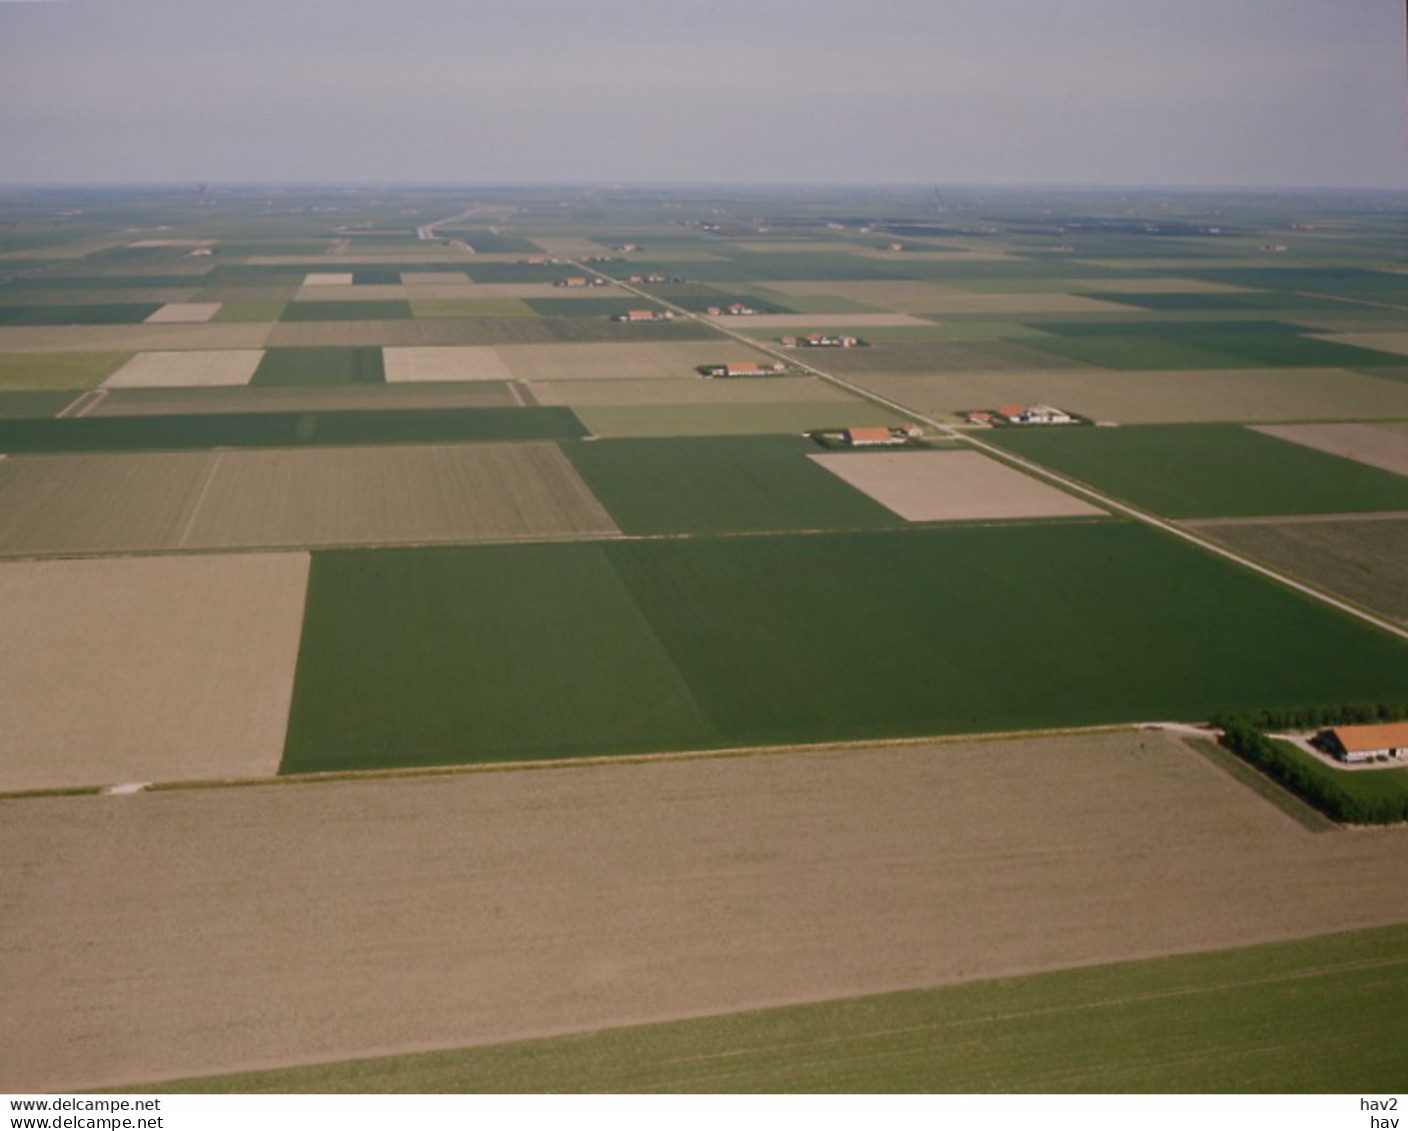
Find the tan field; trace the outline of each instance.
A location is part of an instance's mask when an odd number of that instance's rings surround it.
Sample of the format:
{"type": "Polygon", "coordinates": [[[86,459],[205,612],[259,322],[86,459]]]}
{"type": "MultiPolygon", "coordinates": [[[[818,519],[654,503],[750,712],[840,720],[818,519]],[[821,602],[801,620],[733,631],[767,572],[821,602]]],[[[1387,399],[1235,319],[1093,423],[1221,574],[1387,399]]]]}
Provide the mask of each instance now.
{"type": "Polygon", "coordinates": [[[699,379],[694,367],[703,364],[758,361],[760,355],[746,346],[730,341],[704,341],[700,342],[550,344],[546,345],[507,345],[496,347],[500,356],[516,378],[528,381],[548,381],[688,377],[699,379]]]}
{"type": "Polygon", "coordinates": [[[0,790],[28,790],[166,780],[259,777],[274,773],[281,757],[300,633],[309,561],[307,554],[152,557],[0,564],[0,715],[5,721],[5,741],[0,746],[0,790]]]}
{"type": "Polygon", "coordinates": [[[769,282],[760,285],[791,295],[831,295],[872,306],[915,314],[1104,313],[1109,312],[1130,313],[1127,306],[1060,292],[1019,292],[986,293],[956,289],[920,281],[811,281],[769,282]]]}
{"type": "Polygon", "coordinates": [[[1316,424],[1310,425],[1260,426],[1253,430],[1408,477],[1408,435],[1369,425],[1357,424],[1316,424]]]}
{"type": "Polygon", "coordinates": [[[181,350],[210,350],[255,349],[263,347],[277,323],[245,323],[213,322],[192,324],[160,324],[0,327],[0,353],[31,352],[181,350]]]}
{"type": "Polygon", "coordinates": [[[263,350],[226,350],[210,351],[188,350],[184,351],[140,352],[103,382],[102,388],[226,386],[246,386],[263,358],[263,350]]]}
{"type": "Polygon", "coordinates": [[[617,533],[617,528],[555,444],[531,443],[296,449],[12,457],[0,462],[0,553],[16,555],[186,549],[272,548],[515,539],[617,533]]]}
{"type": "Polygon", "coordinates": [[[1300,369],[1177,371],[1112,371],[1073,367],[1047,370],[1022,369],[918,375],[846,374],[850,381],[926,414],[945,414],[1015,402],[1053,404],[1097,419],[1128,423],[1224,421],[1337,420],[1408,415],[1408,384],[1337,370],[1300,369]]]}
{"type": "Polygon", "coordinates": [[[146,319],[145,323],[199,323],[208,322],[220,309],[221,303],[172,302],[168,302],[146,319]]]}
{"type": "Polygon", "coordinates": [[[402,285],[410,287],[419,287],[431,285],[470,285],[469,276],[463,272],[445,271],[420,271],[418,272],[402,272],[401,277],[402,285]]]}
{"type": "Polygon", "coordinates": [[[352,272],[321,272],[306,274],[303,286],[323,286],[336,287],[351,286],[355,280],[352,272]]]}
{"type": "Polygon", "coordinates": [[[720,316],[710,319],[716,324],[728,329],[746,332],[753,329],[791,328],[803,326],[814,327],[819,330],[831,327],[855,328],[916,325],[933,325],[930,321],[905,314],[855,312],[834,314],[765,314],[741,316],[720,316]]]}
{"type": "Polygon", "coordinates": [[[514,378],[494,347],[443,346],[387,348],[383,350],[385,379],[388,383],[421,382],[507,381],[514,378]]]}
{"type": "Polygon", "coordinates": [[[548,256],[576,258],[586,256],[609,254],[609,245],[604,244],[580,237],[535,237],[531,240],[548,256]]]}
{"type": "Polygon", "coordinates": [[[170,415],[174,414],[230,412],[305,412],[356,409],[385,409],[509,407],[520,403],[503,383],[477,382],[464,384],[392,385],[376,384],[294,387],[256,386],[234,389],[209,388],[176,390],[115,390],[83,414],[90,416],[170,415]]]}
{"type": "Polygon", "coordinates": [[[9,924],[0,972],[9,990],[0,1042],[0,1089],[59,1090],[527,1037],[1301,937],[1408,920],[1401,861],[1408,829],[1313,834],[1169,735],[1116,735],[932,745],[324,784],[6,802],[0,837],[9,924]]]}
{"type": "Polygon", "coordinates": [[[901,452],[828,453],[809,456],[813,461],[908,521],[919,522],[953,520],[1012,519],[1104,515],[1105,511],[974,451],[919,451],[901,452]]]}
{"type": "Polygon", "coordinates": [[[603,380],[581,380],[533,383],[532,389],[540,404],[564,404],[572,407],[591,406],[754,404],[793,402],[829,402],[859,404],[858,399],[834,386],[811,376],[755,379],[701,380],[686,378],[603,380]]]}
{"type": "Polygon", "coordinates": [[[1362,348],[1382,351],[1387,353],[1408,355],[1408,331],[1393,331],[1389,332],[1362,332],[1315,334],[1310,336],[1324,340],[1362,348]]]}

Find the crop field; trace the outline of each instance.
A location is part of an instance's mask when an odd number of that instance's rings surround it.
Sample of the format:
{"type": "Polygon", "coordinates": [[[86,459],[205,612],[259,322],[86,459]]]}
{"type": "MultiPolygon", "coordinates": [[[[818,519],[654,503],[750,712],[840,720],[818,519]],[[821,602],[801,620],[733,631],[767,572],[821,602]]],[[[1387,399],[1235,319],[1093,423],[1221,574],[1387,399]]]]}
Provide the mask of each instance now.
{"type": "Polygon", "coordinates": [[[120,350],[93,353],[17,354],[0,354],[0,391],[63,389],[82,389],[94,387],[130,359],[131,355],[120,350]]]}
{"type": "Polygon", "coordinates": [[[1107,513],[1084,501],[974,451],[929,451],[925,452],[840,452],[809,456],[812,460],[904,519],[913,522],[1066,517],[1100,515],[1107,513]]]}
{"type": "MultiPolygon", "coordinates": [[[[1355,332],[1314,335],[1319,339],[1348,346],[1373,350],[1377,352],[1399,355],[1408,354],[1408,333],[1400,330],[1391,331],[1355,332]]],[[[1403,314],[1398,314],[1394,320],[1401,323],[1403,314]]],[[[1394,317],[1391,312],[1383,312],[1390,317],[1394,317]]]]}
{"type": "Polygon", "coordinates": [[[377,412],[338,410],[302,413],[254,412],[140,416],[90,416],[79,418],[0,421],[0,450],[11,453],[164,450],[195,450],[220,447],[260,447],[394,443],[423,443],[574,438],[585,433],[572,411],[561,407],[510,408],[412,409],[377,412]]]}
{"type": "Polygon", "coordinates": [[[308,570],[308,555],[288,554],[5,563],[0,570],[0,708],[6,721],[6,740],[0,756],[0,790],[13,791],[160,780],[266,776],[276,767],[286,722],[308,570]]]}
{"type": "Polygon", "coordinates": [[[791,402],[823,403],[831,402],[859,407],[869,405],[834,385],[810,376],[781,376],[755,379],[702,380],[676,377],[549,381],[534,382],[534,388],[543,402],[566,404],[575,409],[588,406],[758,405],[791,402]]]}
{"type": "Polygon", "coordinates": [[[251,386],[307,386],[381,383],[384,379],[381,350],[374,347],[314,347],[296,348],[282,347],[267,350],[249,382],[251,386]]]}
{"type": "Polygon", "coordinates": [[[0,554],[43,554],[484,541],[612,534],[617,529],[555,445],[540,443],[360,448],[14,457],[0,463],[0,498],[6,505],[0,527],[0,554]]]}
{"type": "Polygon", "coordinates": [[[1408,516],[1390,518],[1365,516],[1353,519],[1314,521],[1261,522],[1199,526],[1199,533],[1386,616],[1408,624],[1408,516]]]}
{"type": "Polygon", "coordinates": [[[589,405],[574,410],[592,434],[605,438],[793,434],[815,430],[831,430],[852,426],[880,425],[893,426],[908,423],[905,417],[868,402],[854,401],[847,405],[830,399],[816,402],[721,402],[709,404],[652,405],[589,405]]]}
{"type": "Polygon", "coordinates": [[[1007,428],[990,434],[991,442],[1155,513],[1174,518],[1362,512],[1408,509],[1408,479],[1232,424],[1156,425],[1111,429],[1020,430],[1007,428]]]}
{"type": "Polygon", "coordinates": [[[139,352],[109,376],[101,385],[108,389],[150,387],[223,386],[247,385],[260,366],[264,355],[260,350],[232,350],[204,351],[188,350],[184,351],[139,352]]]}
{"type": "Polygon", "coordinates": [[[161,303],[107,303],[109,304],[0,305],[0,326],[54,326],[127,324],[143,322],[160,308],[161,303]]]}
{"type": "Polygon", "coordinates": [[[168,302],[146,319],[147,323],[158,323],[175,322],[180,323],[193,322],[198,323],[210,321],[220,308],[220,303],[190,302],[168,302]]]}
{"type": "Polygon", "coordinates": [[[592,342],[535,346],[527,345],[505,345],[497,351],[516,379],[532,381],[556,381],[675,377],[702,380],[694,371],[699,364],[759,361],[759,355],[747,346],[728,341],[711,341],[702,343],[650,342],[620,343],[592,342]]]}
{"type": "MultiPolygon", "coordinates": [[[[361,409],[365,410],[510,407],[520,404],[504,382],[467,383],[323,385],[166,390],[136,389],[112,391],[84,416],[128,416],[271,412],[296,413],[361,409]]],[[[72,393],[65,394],[59,409],[72,399],[72,393]]]]}
{"type": "MultiPolygon", "coordinates": [[[[356,283],[334,286],[304,286],[294,296],[294,301],[301,305],[309,301],[324,303],[372,302],[383,303],[388,301],[403,302],[409,297],[409,292],[400,284],[398,275],[392,273],[389,277],[390,281],[379,285],[367,285],[356,283]]],[[[378,317],[388,317],[383,314],[378,317]]]]}
{"type": "Polygon", "coordinates": [[[281,321],[292,322],[356,321],[371,320],[381,321],[412,317],[410,308],[405,300],[344,301],[301,301],[288,303],[281,316],[281,321]]]}
{"type": "MultiPolygon", "coordinates": [[[[1300,366],[1353,368],[1397,364],[1395,355],[1297,334],[1239,333],[1235,331],[1214,334],[1172,333],[1167,326],[1163,334],[1139,336],[1108,333],[1062,336],[1041,339],[1041,348],[1077,361],[1117,369],[1172,369],[1296,367],[1300,366]]],[[[1057,323],[1041,323],[1039,328],[1051,330],[1057,323]]]]}
{"type": "Polygon", "coordinates": [[[388,348],[383,351],[387,382],[424,382],[509,381],[515,377],[493,347],[452,347],[388,348]]]}
{"type": "MultiPolygon", "coordinates": [[[[1025,338],[1020,341],[993,340],[961,341],[926,339],[878,341],[866,348],[825,350],[813,363],[844,377],[899,374],[924,374],[983,371],[997,373],[1016,370],[1084,368],[1080,363],[1044,352],[1045,338],[1025,338]]],[[[808,351],[806,359],[811,360],[813,351],[808,351]]]]}
{"type": "MultiPolygon", "coordinates": [[[[544,546],[396,552],[315,562],[309,618],[285,770],[365,768],[663,748],[667,735],[611,716],[592,726],[580,713],[576,669],[497,657],[518,701],[531,696],[539,705],[531,744],[514,746],[512,728],[495,725],[497,682],[478,690],[433,672],[469,670],[464,650],[543,632],[542,623],[592,621],[583,638],[613,631],[594,620],[608,609],[590,586],[570,582],[554,557],[601,554],[650,626],[651,664],[664,647],[714,731],[676,735],[672,744],[768,744],[1122,722],[1150,718],[1197,719],[1240,707],[1392,696],[1408,678],[1408,646],[1163,536],[1121,523],[940,528],[852,534],[615,542],[593,547],[544,546]],[[523,588],[545,558],[555,584],[530,596],[523,588]],[[457,618],[487,616],[492,603],[493,632],[467,635],[457,618]],[[1034,619],[1012,593],[1040,594],[1044,615],[1034,619]],[[1285,649],[1286,639],[1316,641],[1302,652],[1285,649]],[[500,584],[523,597],[494,603],[500,584]]],[[[624,511],[625,492],[578,459],[585,480],[628,534],[646,523],[624,511]]],[[[580,678],[592,685],[606,674],[596,662],[580,678]]],[[[629,682],[639,659],[622,659],[620,679],[629,682]]],[[[631,441],[575,446],[578,453],[631,441]]]]}
{"type": "Polygon", "coordinates": [[[276,324],[212,322],[192,324],[147,324],[96,326],[0,326],[0,353],[35,352],[77,352],[246,349],[263,347],[276,324]]]}
{"type": "Polygon", "coordinates": [[[443,298],[417,297],[416,291],[429,288],[416,288],[411,292],[410,305],[413,317],[419,318],[489,319],[516,318],[535,318],[539,314],[527,301],[516,299],[484,299],[449,297],[443,298]]]}
{"type": "Polygon", "coordinates": [[[847,374],[848,380],[927,414],[953,414],[966,409],[1010,403],[1052,403],[1098,420],[1140,424],[1399,417],[1408,411],[1408,389],[1398,382],[1338,370],[1221,370],[1144,372],[1070,368],[890,375],[847,374]]]}
{"type": "MultiPolygon", "coordinates": [[[[811,443],[794,436],[742,436],[699,439],[683,436],[674,440],[624,439],[566,445],[564,450],[626,534],[718,533],[886,527],[899,524],[895,516],[857,490],[833,478],[807,458],[811,443]]],[[[846,419],[850,410],[828,405],[822,412],[846,419]]]]}
{"type": "MultiPolygon", "coordinates": [[[[10,1022],[0,1034],[0,1086],[12,1091],[99,1087],[415,1050],[442,1049],[812,1002],[909,989],[999,978],[916,1018],[898,1001],[879,1004],[881,1022],[989,1018],[980,1031],[1030,1044],[1031,1057],[917,1028],[911,1039],[982,1074],[969,1087],[1076,1086],[1080,1075],[1060,1073],[1086,1045],[1069,1037],[1087,1002],[1093,1039],[1150,1054],[1132,1067],[1163,1065],[1158,1046],[1124,1039],[1136,1017],[1179,1047],[1172,1071],[1211,1089],[1308,1078],[1255,1074],[1267,1060],[1291,1073],[1325,1069],[1314,1088],[1378,1083],[1339,1069],[1341,1048],[1365,1069],[1402,1052],[1399,1040],[1325,1047],[1310,1058],[1285,1053],[1306,1025],[1360,1024],[1391,1037],[1399,1031],[1398,995],[1383,987],[1402,939],[1234,956],[1189,972],[1175,961],[1114,971],[1099,964],[1271,942],[1403,921],[1402,830],[1314,836],[1167,734],[1117,734],[773,755],[313,786],[155,792],[134,800],[72,796],[6,803],[0,849],[10,880],[9,946],[1,954],[10,1022]],[[1234,1016],[1288,1018],[1233,1055],[1234,1016]],[[1010,980],[1018,974],[1090,966],[1049,990],[1010,980]],[[1364,1009],[1320,1009],[1325,990],[1342,1003],[1364,1001],[1364,1009]],[[1255,987],[1241,988],[1270,966],[1282,980],[1255,987]]],[[[599,1086],[678,1086],[755,1062],[739,1046],[775,1049],[778,1084],[816,1058],[815,1030],[794,1017],[784,1040],[765,1029],[755,1043],[705,1037],[686,1049],[668,1029],[625,1077],[600,1064],[599,1086]]],[[[820,1024],[842,1041],[873,1036],[876,1018],[834,1013],[820,1024]]],[[[396,1087],[385,1065],[364,1064],[356,1088],[396,1087]]],[[[270,1080],[342,1088],[338,1069],[270,1080]]],[[[621,1049],[629,1035],[607,1033],[578,1045],[621,1049]]],[[[660,702],[659,672],[642,669],[653,694],[630,701],[660,702]]],[[[492,1078],[500,1090],[531,1080],[510,1071],[492,1078]]],[[[719,1076],[717,1088],[747,1087],[747,1076],[719,1076]]],[[[848,1072],[871,1063],[857,1058],[825,1067],[848,1072]]],[[[546,1066],[560,1064],[552,1047],[537,1046],[546,1066]]],[[[866,1076],[830,1077],[861,1089],[866,1076]]],[[[615,647],[612,633],[587,648],[615,647]]]]}
{"type": "Polygon", "coordinates": [[[1363,424],[1314,424],[1307,425],[1263,426],[1256,430],[1275,437],[1408,477],[1408,435],[1363,424]]]}
{"type": "Polygon", "coordinates": [[[478,1047],[164,1083],[163,1090],[191,1093],[782,1093],[1243,1093],[1392,1092],[1406,1065],[1397,1041],[1366,1050],[1355,1046],[1363,1026],[1398,1035],[1405,1030],[1395,1003],[1408,993],[1408,930],[1395,926],[1283,943],[795,1006],[478,1047]]]}

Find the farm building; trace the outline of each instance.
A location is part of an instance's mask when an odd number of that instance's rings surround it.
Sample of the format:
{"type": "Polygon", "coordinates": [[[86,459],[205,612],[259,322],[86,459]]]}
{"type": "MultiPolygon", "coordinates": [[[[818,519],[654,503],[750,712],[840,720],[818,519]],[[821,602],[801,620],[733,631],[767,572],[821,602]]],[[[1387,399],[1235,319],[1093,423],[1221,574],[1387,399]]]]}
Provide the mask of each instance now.
{"type": "Polygon", "coordinates": [[[850,348],[865,344],[858,338],[853,336],[827,333],[812,333],[801,337],[785,336],[780,339],[781,344],[788,347],[837,348],[850,348]]]}
{"type": "Polygon", "coordinates": [[[1062,410],[1046,405],[1007,405],[999,408],[997,413],[1013,424],[1041,424],[1045,425],[1075,423],[1075,418],[1062,410]]]}
{"type": "Polygon", "coordinates": [[[1332,729],[1323,736],[1326,744],[1335,756],[1346,762],[1361,762],[1382,756],[1401,758],[1408,757],[1408,723],[1343,726],[1332,729]]]}
{"type": "Polygon", "coordinates": [[[673,315],[668,311],[646,310],[630,310],[621,314],[611,315],[613,321],[624,322],[643,322],[672,319],[673,315]]]}
{"type": "Polygon", "coordinates": [[[921,437],[923,431],[915,425],[906,425],[901,427],[869,426],[850,427],[844,430],[842,436],[847,444],[854,447],[865,446],[892,446],[901,445],[921,437]]]}
{"type": "Polygon", "coordinates": [[[749,363],[729,363],[717,365],[706,365],[698,367],[698,372],[707,377],[751,377],[774,376],[784,373],[787,367],[779,361],[767,364],[749,363]]]}

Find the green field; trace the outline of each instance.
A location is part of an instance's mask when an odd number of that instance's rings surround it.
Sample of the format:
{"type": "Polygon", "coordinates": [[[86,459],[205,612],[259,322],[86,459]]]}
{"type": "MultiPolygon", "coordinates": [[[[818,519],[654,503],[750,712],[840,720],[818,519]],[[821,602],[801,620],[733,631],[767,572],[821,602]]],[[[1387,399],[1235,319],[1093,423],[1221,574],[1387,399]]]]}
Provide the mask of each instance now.
{"type": "MultiPolygon", "coordinates": [[[[1335,367],[1339,368],[1393,366],[1402,356],[1290,334],[1260,332],[1203,334],[1183,332],[1175,321],[1163,325],[1160,332],[1140,336],[1115,333],[1124,324],[1112,323],[1098,334],[1046,337],[1039,340],[1040,348],[1057,356],[1094,365],[1130,370],[1173,369],[1298,367],[1335,367]]],[[[1059,323],[1042,323],[1032,325],[1048,331],[1059,323]]]]}
{"type": "Polygon", "coordinates": [[[1160,515],[1177,518],[1379,511],[1408,508],[1408,478],[1229,424],[1125,426],[1120,428],[1002,429],[986,437],[994,444],[1160,515]]]}
{"type": "Polygon", "coordinates": [[[280,320],[286,304],[280,301],[225,301],[212,318],[212,322],[274,322],[280,320]]]}
{"type": "Polygon", "coordinates": [[[389,411],[241,412],[139,416],[93,416],[78,418],[0,421],[0,451],[35,453],[54,452],[170,450],[196,450],[220,447],[273,447],[310,444],[432,443],[491,440],[564,439],[585,434],[575,415],[565,408],[516,408],[412,409],[389,411]]]}
{"type": "Polygon", "coordinates": [[[684,745],[773,744],[1208,717],[1221,711],[1390,696],[1408,683],[1408,646],[1142,526],[1104,522],[917,529],[836,535],[698,538],[377,553],[316,558],[284,772],[417,765],[651,750],[684,745]],[[633,710],[594,718],[579,706],[606,685],[628,687],[642,664],[660,664],[662,648],[710,727],[675,733],[656,724],[648,695],[633,710]],[[598,594],[600,567],[570,564],[594,554],[609,566],[649,631],[625,633],[614,605],[598,594]],[[531,724],[504,712],[521,699],[536,704],[531,724]],[[476,674],[499,663],[513,691],[476,674]]]}
{"type": "Polygon", "coordinates": [[[713,436],[767,434],[795,434],[805,431],[867,425],[902,425],[907,418],[864,400],[848,403],[826,402],[775,402],[674,405],[597,405],[576,407],[574,411],[592,433],[603,438],[713,436]]]}
{"type": "Polygon", "coordinates": [[[337,301],[310,301],[289,302],[281,315],[282,322],[361,321],[374,321],[408,319],[413,316],[408,302],[403,300],[337,301]]]}
{"type": "Polygon", "coordinates": [[[15,390],[83,389],[94,387],[131,358],[131,353],[120,351],[0,354],[0,390],[15,390]]]}
{"type": "Polygon", "coordinates": [[[382,352],[379,347],[286,347],[267,349],[249,384],[253,386],[295,386],[345,384],[373,384],[385,382],[382,352]]]}
{"type": "Polygon", "coordinates": [[[1408,927],[1390,927],[1227,951],[1181,956],[528,1041],[163,1083],[162,1092],[485,1093],[820,1093],[1395,1093],[1408,1069],[1408,1024],[1400,1004],[1408,994],[1408,927]]]}
{"type": "Polygon", "coordinates": [[[538,314],[552,317],[604,318],[625,313],[630,310],[644,309],[661,310],[658,304],[613,289],[610,294],[599,297],[575,298],[532,298],[523,300],[525,305],[538,314]]]}
{"type": "MultiPolygon", "coordinates": [[[[793,436],[735,436],[622,439],[564,445],[564,450],[624,533],[631,534],[712,533],[889,527],[903,525],[902,520],[806,458],[818,449],[809,441],[793,436]]],[[[848,420],[846,405],[829,405],[826,420],[848,420]]]]}
{"type": "Polygon", "coordinates": [[[44,326],[133,324],[140,323],[160,308],[161,303],[107,303],[108,304],[14,305],[0,306],[0,326],[44,326]]]}

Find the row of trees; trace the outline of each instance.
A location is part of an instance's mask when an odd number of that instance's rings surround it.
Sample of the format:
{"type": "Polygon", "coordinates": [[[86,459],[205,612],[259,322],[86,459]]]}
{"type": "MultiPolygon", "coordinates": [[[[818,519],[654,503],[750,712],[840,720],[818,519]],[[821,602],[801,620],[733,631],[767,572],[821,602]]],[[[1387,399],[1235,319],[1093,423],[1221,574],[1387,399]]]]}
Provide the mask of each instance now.
{"type": "Polygon", "coordinates": [[[1211,725],[1225,730],[1229,725],[1252,726],[1263,731],[1281,729],[1295,730],[1345,725],[1382,723],[1408,719],[1408,702],[1386,702],[1359,702],[1336,705],[1307,706],[1277,709],[1266,709],[1250,713],[1225,714],[1212,718],[1211,725]]]}
{"type": "MultiPolygon", "coordinates": [[[[1408,820],[1408,784],[1399,789],[1363,788],[1370,785],[1378,787],[1386,780],[1377,774],[1352,774],[1324,765],[1299,750],[1281,745],[1267,736],[1263,727],[1299,727],[1389,721],[1408,715],[1408,706],[1389,704],[1358,704],[1348,719],[1345,711],[1325,711],[1318,708],[1221,717],[1212,721],[1223,731],[1221,743],[1337,822],[1365,824],[1386,824],[1408,820]]],[[[1402,773],[1395,772],[1394,781],[1402,781],[1402,773]]]]}

